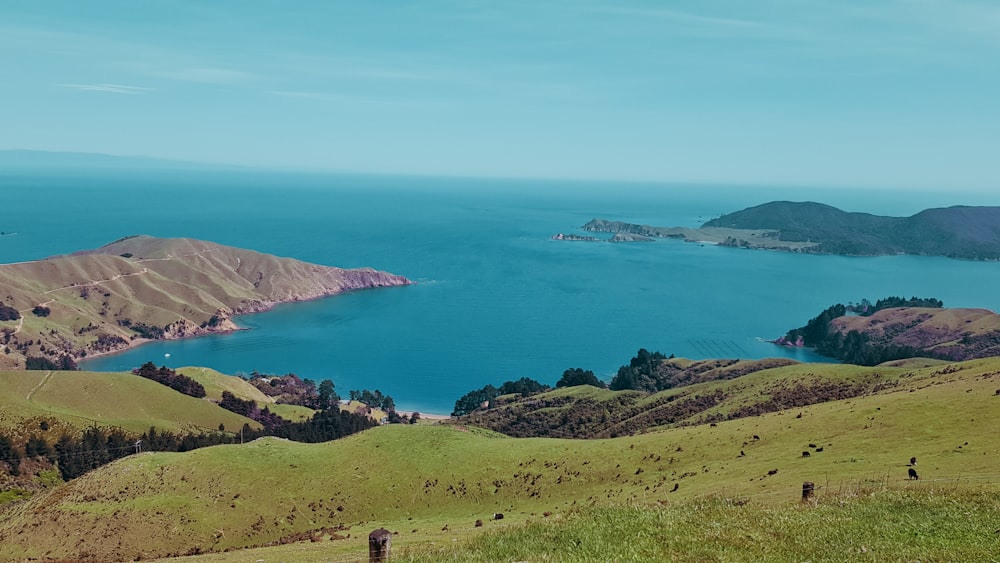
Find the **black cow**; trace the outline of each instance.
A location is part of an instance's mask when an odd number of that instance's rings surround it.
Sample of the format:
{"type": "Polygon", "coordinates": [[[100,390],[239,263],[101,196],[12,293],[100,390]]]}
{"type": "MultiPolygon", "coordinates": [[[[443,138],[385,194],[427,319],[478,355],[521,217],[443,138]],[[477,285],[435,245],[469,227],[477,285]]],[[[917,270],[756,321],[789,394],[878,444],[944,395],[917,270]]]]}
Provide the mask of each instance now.
{"type": "Polygon", "coordinates": [[[910,467],[908,470],[908,478],[911,480],[918,480],[919,478],[918,474],[914,468],[910,467]]]}
{"type": "Polygon", "coordinates": [[[504,518],[504,514],[502,513],[494,513],[493,515],[493,519],[496,520],[500,520],[504,518]]]}

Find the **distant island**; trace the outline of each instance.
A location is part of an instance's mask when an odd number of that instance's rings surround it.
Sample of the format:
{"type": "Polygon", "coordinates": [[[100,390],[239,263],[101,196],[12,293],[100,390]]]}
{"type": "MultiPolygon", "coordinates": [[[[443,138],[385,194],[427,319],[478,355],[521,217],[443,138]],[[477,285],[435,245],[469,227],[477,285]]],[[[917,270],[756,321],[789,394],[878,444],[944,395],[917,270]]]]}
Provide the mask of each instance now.
{"type": "MultiPolygon", "coordinates": [[[[673,227],[658,227],[596,218],[582,226],[582,230],[654,238],[672,238],[739,248],[776,250],[789,252],[857,256],[872,256],[905,254],[975,260],[1000,260],[1000,207],[980,207],[958,206],[925,210],[910,217],[891,217],[844,211],[821,203],[781,201],[768,203],[721,216],[705,223],[699,228],[673,227]]],[[[563,240],[580,240],[568,238],[576,235],[563,235],[563,240]]]]}
{"type": "Polygon", "coordinates": [[[239,314],[264,311],[279,303],[308,300],[354,290],[411,284],[405,277],[370,269],[345,269],[318,265],[192,239],[130,236],[96,249],[35,261],[0,266],[0,369],[71,369],[79,359],[122,350],[151,339],[172,339],[239,329],[231,318],[239,314]]]}

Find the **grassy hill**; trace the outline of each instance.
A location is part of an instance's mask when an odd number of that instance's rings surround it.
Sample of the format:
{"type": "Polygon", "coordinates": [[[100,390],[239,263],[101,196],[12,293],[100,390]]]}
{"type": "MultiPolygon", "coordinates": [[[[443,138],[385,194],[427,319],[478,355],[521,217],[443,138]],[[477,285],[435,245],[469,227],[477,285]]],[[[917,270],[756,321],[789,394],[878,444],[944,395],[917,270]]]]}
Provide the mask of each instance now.
{"type": "Polygon", "coordinates": [[[836,400],[845,399],[898,388],[916,380],[937,377],[935,368],[918,369],[884,366],[875,369],[843,364],[801,364],[780,360],[773,360],[775,368],[759,370],[753,368],[771,364],[772,360],[740,361],[670,359],[662,362],[667,374],[680,374],[679,382],[690,380],[701,381],[653,393],[627,390],[614,391],[586,386],[562,388],[520,399],[500,401],[498,407],[477,411],[460,419],[457,423],[476,425],[517,437],[544,436],[582,438],[623,436],[661,427],[677,427],[733,420],[836,400]],[[676,372],[669,367],[686,366],[693,369],[676,372]]]}
{"type": "MultiPolygon", "coordinates": [[[[696,506],[710,499],[733,499],[733,506],[760,507],[761,521],[788,522],[781,511],[798,501],[803,481],[815,482],[821,499],[836,493],[876,489],[998,488],[995,460],[1000,456],[1000,440],[995,431],[999,419],[1000,358],[924,367],[792,366],[758,372],[734,380],[700,383],[686,389],[699,394],[726,385],[726,399],[713,407],[715,414],[731,413],[797,384],[815,388],[826,379],[835,383],[882,380],[888,384],[851,398],[708,424],[675,427],[612,439],[578,440],[543,438],[517,439],[463,425],[384,426],[334,442],[307,445],[266,438],[250,444],[212,447],[181,454],[141,454],[125,458],[27,501],[8,507],[0,518],[0,557],[74,557],[110,560],[246,547],[313,537],[323,542],[281,548],[320,553],[327,559],[364,553],[366,533],[381,526],[400,533],[393,540],[398,549],[420,549],[424,559],[434,559],[443,545],[462,543],[482,531],[511,526],[516,535],[522,523],[559,520],[554,530],[587,530],[588,518],[621,518],[626,506],[636,507],[645,522],[663,518],[660,506],[696,506]],[[907,481],[907,462],[917,456],[921,481],[907,481]],[[504,512],[504,521],[489,521],[493,512],[504,512]],[[578,512],[584,506],[613,512],[578,512]]],[[[894,542],[921,545],[936,541],[930,530],[922,536],[909,535],[904,521],[894,542]]],[[[609,392],[583,388],[562,393],[590,394],[599,399],[609,392]]],[[[995,508],[988,504],[965,506],[966,511],[995,508]]],[[[247,554],[233,553],[230,560],[246,560],[247,554]]],[[[225,560],[226,553],[209,560],[225,560]]]]}
{"type": "Polygon", "coordinates": [[[184,395],[156,382],[130,374],[65,371],[0,371],[0,387],[5,391],[0,397],[0,427],[5,435],[13,435],[19,443],[33,434],[47,436],[52,442],[64,432],[75,433],[90,426],[119,427],[130,432],[141,433],[154,426],[158,429],[185,433],[217,430],[220,423],[231,429],[239,429],[246,423],[257,429],[258,424],[246,418],[221,408],[210,401],[184,395]],[[39,426],[44,421],[49,430],[43,432],[39,426]]]}
{"type": "Polygon", "coordinates": [[[265,310],[277,303],[306,300],[356,289],[409,284],[405,278],[369,269],[344,270],[191,239],[162,239],[145,236],[128,237],[95,250],[30,262],[0,265],[0,304],[18,311],[21,318],[0,322],[0,368],[23,368],[27,357],[41,357],[57,360],[65,354],[74,359],[127,348],[149,338],[177,338],[237,328],[230,318],[238,314],[265,310]]]}
{"type": "Polygon", "coordinates": [[[296,422],[308,419],[317,412],[307,407],[297,405],[276,403],[274,398],[266,395],[242,378],[225,374],[208,368],[194,367],[186,367],[176,370],[180,373],[189,377],[202,384],[206,391],[206,397],[215,401],[221,400],[223,391],[227,391],[239,398],[256,402],[260,406],[265,407],[284,419],[296,422]]]}

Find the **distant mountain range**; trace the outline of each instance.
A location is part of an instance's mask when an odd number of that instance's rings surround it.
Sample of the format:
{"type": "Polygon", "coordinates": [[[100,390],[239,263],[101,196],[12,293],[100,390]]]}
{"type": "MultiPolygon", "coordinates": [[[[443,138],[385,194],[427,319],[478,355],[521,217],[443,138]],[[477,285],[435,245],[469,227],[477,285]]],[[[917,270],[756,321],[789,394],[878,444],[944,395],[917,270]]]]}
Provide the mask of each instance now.
{"type": "Polygon", "coordinates": [[[582,227],[586,231],[597,232],[628,233],[650,237],[679,238],[693,242],[707,242],[742,248],[780,250],[792,252],[864,256],[904,254],[947,257],[976,260],[1000,260],[1000,207],[976,207],[962,206],[928,209],[910,217],[892,217],[844,211],[821,203],[780,201],[768,203],[721,216],[705,223],[698,229],[678,227],[656,227],[599,219],[594,219],[582,227]]]}
{"type": "Polygon", "coordinates": [[[171,169],[183,170],[190,169],[237,170],[242,168],[232,165],[204,163],[139,156],[124,156],[93,153],[26,150],[0,150],[0,173],[5,171],[46,169],[67,170],[86,170],[90,169],[117,170],[152,169],[156,170],[171,169]]]}

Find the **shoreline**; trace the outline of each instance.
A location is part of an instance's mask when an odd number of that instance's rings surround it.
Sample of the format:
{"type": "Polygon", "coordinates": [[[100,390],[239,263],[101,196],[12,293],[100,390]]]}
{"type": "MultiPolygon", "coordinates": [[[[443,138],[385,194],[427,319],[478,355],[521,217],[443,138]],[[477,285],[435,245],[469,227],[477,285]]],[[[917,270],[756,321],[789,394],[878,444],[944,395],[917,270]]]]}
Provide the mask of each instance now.
{"type": "MultiPolygon", "coordinates": [[[[221,330],[209,330],[205,332],[176,337],[157,339],[139,338],[129,341],[129,345],[120,349],[92,353],[88,352],[87,356],[77,359],[77,364],[81,366],[90,360],[125,353],[151,342],[160,342],[177,341],[215,335],[223,335],[252,330],[251,328],[238,326],[236,328],[221,330]]],[[[236,318],[246,316],[266,313],[281,305],[311,302],[355,292],[402,287],[417,284],[411,280],[405,278],[406,282],[398,285],[390,286],[377,286],[344,290],[303,299],[262,303],[263,308],[242,313],[233,312],[229,318],[236,325],[236,318]]],[[[212,366],[200,366],[210,368],[212,366]]]]}

